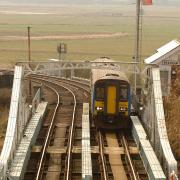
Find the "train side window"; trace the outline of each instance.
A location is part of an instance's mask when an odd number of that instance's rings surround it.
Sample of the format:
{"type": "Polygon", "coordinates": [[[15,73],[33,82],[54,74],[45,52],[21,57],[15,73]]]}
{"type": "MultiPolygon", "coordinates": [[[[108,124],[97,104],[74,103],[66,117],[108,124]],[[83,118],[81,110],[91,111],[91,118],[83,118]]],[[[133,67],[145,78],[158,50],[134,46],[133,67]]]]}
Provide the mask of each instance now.
{"type": "Polygon", "coordinates": [[[96,100],[103,100],[104,98],[104,88],[100,87],[97,87],[96,90],[96,100]]]}
{"type": "Polygon", "coordinates": [[[120,88],[120,100],[127,100],[128,98],[128,93],[127,88],[120,88]]]}

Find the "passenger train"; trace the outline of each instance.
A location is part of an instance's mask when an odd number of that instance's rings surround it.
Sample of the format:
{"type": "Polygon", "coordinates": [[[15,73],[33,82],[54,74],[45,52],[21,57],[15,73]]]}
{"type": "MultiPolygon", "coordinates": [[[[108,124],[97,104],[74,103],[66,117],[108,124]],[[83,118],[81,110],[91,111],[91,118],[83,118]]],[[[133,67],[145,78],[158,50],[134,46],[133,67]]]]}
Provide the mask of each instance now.
{"type": "Polygon", "coordinates": [[[92,69],[91,80],[91,88],[92,86],[91,93],[91,114],[97,128],[102,129],[125,129],[130,128],[131,124],[129,119],[131,108],[131,94],[130,83],[127,77],[124,73],[117,70],[113,70],[113,69],[117,69],[116,66],[118,66],[115,62],[107,58],[102,58],[95,60],[94,63],[98,63],[98,69],[96,64],[96,68],[92,69]]]}

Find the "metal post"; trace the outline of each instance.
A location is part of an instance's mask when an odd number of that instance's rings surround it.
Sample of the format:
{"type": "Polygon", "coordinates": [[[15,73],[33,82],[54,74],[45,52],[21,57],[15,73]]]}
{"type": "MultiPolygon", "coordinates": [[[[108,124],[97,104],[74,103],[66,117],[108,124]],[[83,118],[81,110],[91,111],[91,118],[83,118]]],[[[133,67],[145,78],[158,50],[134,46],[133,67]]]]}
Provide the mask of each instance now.
{"type": "MultiPolygon", "coordinates": [[[[29,67],[30,69],[31,55],[31,49],[30,46],[31,48],[30,44],[31,46],[30,41],[30,28],[32,28],[28,26],[27,28],[28,30],[28,57],[29,67]]],[[[29,79],[29,94],[30,98],[32,93],[31,92],[31,79],[29,79]]]]}
{"type": "MultiPolygon", "coordinates": [[[[137,64],[137,61],[140,65],[139,58],[139,31],[140,27],[139,29],[140,21],[140,0],[136,0],[136,27],[135,42],[135,61],[137,64]]],[[[137,78],[137,74],[135,73],[134,85],[135,93],[136,94],[137,78]]]]}
{"type": "Polygon", "coordinates": [[[31,55],[30,42],[30,28],[32,28],[28,26],[27,29],[28,27],[28,56],[29,66],[30,68],[31,55]]]}
{"type": "Polygon", "coordinates": [[[61,52],[59,52],[59,62],[61,59],[61,52]]]}

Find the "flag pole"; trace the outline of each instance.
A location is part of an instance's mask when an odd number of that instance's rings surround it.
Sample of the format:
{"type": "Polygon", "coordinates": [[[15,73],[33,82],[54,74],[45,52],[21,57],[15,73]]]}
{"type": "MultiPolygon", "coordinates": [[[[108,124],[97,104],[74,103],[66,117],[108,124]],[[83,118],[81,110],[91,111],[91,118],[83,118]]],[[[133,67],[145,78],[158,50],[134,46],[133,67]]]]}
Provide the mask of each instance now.
{"type": "MultiPolygon", "coordinates": [[[[139,55],[139,31],[140,27],[139,29],[140,21],[140,0],[136,0],[136,27],[135,42],[135,58],[134,56],[135,60],[135,63],[138,63],[138,64],[140,68],[139,55]]],[[[134,74],[135,72],[134,79],[134,83],[135,95],[136,93],[137,83],[137,79],[136,68],[134,70],[135,71],[134,74]]],[[[134,66],[136,67],[137,64],[134,66]]]]}
{"type": "MultiPolygon", "coordinates": [[[[28,30],[28,64],[30,69],[31,57],[31,46],[30,42],[31,44],[30,33],[30,28],[32,28],[28,26],[27,28],[28,30]]],[[[32,94],[31,89],[32,88],[31,85],[32,87],[31,82],[31,78],[29,78],[29,96],[31,97],[32,94]]]]}

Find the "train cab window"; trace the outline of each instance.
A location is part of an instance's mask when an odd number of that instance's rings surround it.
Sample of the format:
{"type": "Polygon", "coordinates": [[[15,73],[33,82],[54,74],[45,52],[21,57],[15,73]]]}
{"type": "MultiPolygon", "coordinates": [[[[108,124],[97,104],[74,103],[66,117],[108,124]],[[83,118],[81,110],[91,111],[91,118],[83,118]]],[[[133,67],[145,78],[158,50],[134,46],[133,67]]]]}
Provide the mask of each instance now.
{"type": "Polygon", "coordinates": [[[128,98],[128,94],[127,87],[121,87],[120,90],[120,96],[119,94],[120,100],[127,100],[128,98]]]}
{"type": "Polygon", "coordinates": [[[102,87],[97,87],[96,90],[96,100],[103,100],[104,98],[104,88],[102,87]]]}

